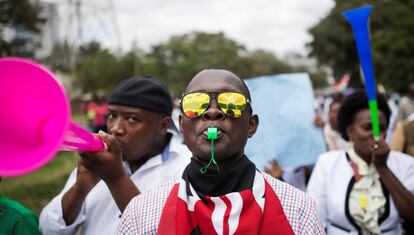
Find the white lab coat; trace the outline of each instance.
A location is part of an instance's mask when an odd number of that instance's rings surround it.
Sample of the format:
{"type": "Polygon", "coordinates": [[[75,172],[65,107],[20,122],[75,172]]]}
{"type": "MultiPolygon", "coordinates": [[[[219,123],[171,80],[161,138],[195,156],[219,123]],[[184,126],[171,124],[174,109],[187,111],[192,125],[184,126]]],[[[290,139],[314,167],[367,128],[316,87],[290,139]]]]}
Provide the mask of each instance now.
{"type": "MultiPolygon", "coordinates": [[[[347,216],[347,211],[348,204],[346,199],[351,187],[351,180],[354,181],[353,177],[354,173],[348,161],[344,150],[333,151],[322,154],[319,158],[315,166],[307,188],[308,194],[315,199],[322,222],[327,230],[327,235],[358,234],[357,228],[353,225],[349,216],[347,216]]],[[[414,158],[408,155],[399,152],[391,151],[387,161],[387,165],[404,186],[414,195],[414,158]]],[[[401,235],[401,224],[400,217],[390,194],[387,197],[386,210],[384,219],[380,224],[381,234],[390,235],[401,235]]]]}

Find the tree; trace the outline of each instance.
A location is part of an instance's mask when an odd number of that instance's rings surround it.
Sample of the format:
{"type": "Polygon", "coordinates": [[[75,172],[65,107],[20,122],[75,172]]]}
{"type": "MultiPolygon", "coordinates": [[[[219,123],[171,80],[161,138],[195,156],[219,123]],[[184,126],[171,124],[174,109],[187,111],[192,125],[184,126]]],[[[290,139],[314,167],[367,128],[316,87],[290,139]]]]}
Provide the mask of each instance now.
{"type": "Polygon", "coordinates": [[[84,92],[93,92],[97,90],[110,90],[115,87],[118,82],[125,78],[121,73],[120,64],[118,59],[111,53],[106,49],[101,48],[100,44],[96,42],[91,42],[87,44],[80,47],[79,52],[79,56],[77,61],[75,79],[76,77],[76,84],[81,87],[84,92]]]}
{"type": "Polygon", "coordinates": [[[71,67],[71,63],[70,59],[74,49],[67,41],[63,41],[65,42],[59,42],[53,46],[52,50],[50,55],[45,58],[44,58],[43,62],[47,64],[54,71],[58,71],[62,72],[67,73],[71,72],[72,68],[71,67]]]}
{"type": "Polygon", "coordinates": [[[295,72],[295,68],[292,66],[280,60],[272,53],[268,51],[260,50],[255,50],[257,51],[248,52],[243,56],[242,60],[242,64],[239,65],[237,69],[239,70],[242,77],[253,77],[257,76],[275,74],[284,73],[295,72]]]}
{"type": "Polygon", "coordinates": [[[141,65],[143,69],[143,74],[151,74],[161,80],[171,88],[176,96],[183,92],[187,84],[196,73],[205,68],[224,68],[233,71],[241,77],[244,78],[268,74],[283,73],[295,71],[293,67],[277,59],[275,55],[270,52],[259,50],[250,52],[242,45],[233,40],[228,38],[222,33],[214,33],[193,32],[186,34],[172,37],[168,42],[156,45],[152,49],[147,55],[145,61],[141,65]]]}
{"type": "MultiPolygon", "coordinates": [[[[151,75],[160,80],[167,85],[175,96],[179,96],[196,73],[205,68],[224,68],[233,71],[242,78],[248,78],[263,75],[294,72],[305,72],[310,70],[303,66],[294,67],[278,59],[273,53],[263,50],[249,51],[242,45],[231,39],[225,37],[224,33],[214,33],[193,32],[186,34],[171,37],[167,42],[153,46],[149,52],[145,53],[135,47],[124,55],[116,56],[96,42],[91,42],[79,48],[76,70],[76,83],[84,92],[99,90],[104,90],[108,92],[118,83],[122,80],[134,76],[144,76],[151,75]]],[[[314,85],[318,86],[323,84],[324,76],[320,71],[310,73],[314,85]]]]}
{"type": "Polygon", "coordinates": [[[133,50],[123,55],[116,56],[108,50],[101,47],[101,45],[97,42],[90,42],[80,47],[78,51],[78,58],[77,60],[75,77],[76,83],[84,92],[94,92],[98,90],[106,91],[106,93],[110,93],[121,80],[135,76],[140,76],[138,67],[141,67],[140,60],[141,62],[140,54],[143,51],[137,50],[133,50]]]}
{"type": "MultiPolygon", "coordinates": [[[[374,67],[377,81],[394,90],[401,91],[409,82],[414,80],[410,70],[414,65],[414,43],[411,37],[410,33],[414,27],[414,0],[406,0],[382,1],[378,0],[373,2],[374,9],[370,17],[370,25],[372,52],[374,63],[374,67]]],[[[308,45],[311,49],[310,56],[315,56],[320,64],[329,66],[333,69],[334,75],[338,80],[345,73],[351,74],[351,84],[356,85],[361,85],[359,61],[353,35],[350,26],[341,14],[343,11],[365,5],[367,1],[357,0],[341,1],[337,0],[336,5],[327,16],[319,22],[316,26],[312,27],[309,31],[313,38],[312,42],[308,45]]]]}
{"type": "Polygon", "coordinates": [[[224,33],[211,33],[194,32],[183,35],[174,36],[167,42],[153,46],[147,57],[149,63],[145,63],[143,70],[143,74],[151,74],[161,80],[173,90],[177,94],[183,91],[186,85],[197,72],[204,68],[211,67],[216,67],[235,68],[241,53],[245,52],[245,48],[241,45],[234,41],[225,37],[224,33]]]}
{"type": "Polygon", "coordinates": [[[33,57],[35,47],[33,40],[33,34],[39,33],[41,24],[46,21],[39,16],[41,8],[37,1],[23,0],[0,0],[0,56],[16,56],[33,57]]]}

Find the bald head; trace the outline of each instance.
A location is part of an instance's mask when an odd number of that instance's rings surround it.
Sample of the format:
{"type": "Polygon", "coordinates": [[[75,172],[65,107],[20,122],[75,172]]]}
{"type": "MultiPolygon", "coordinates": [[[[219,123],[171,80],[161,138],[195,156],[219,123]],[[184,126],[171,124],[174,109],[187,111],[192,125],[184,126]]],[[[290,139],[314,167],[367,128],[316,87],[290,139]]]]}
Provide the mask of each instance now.
{"type": "Polygon", "coordinates": [[[250,93],[245,83],[236,75],[230,71],[223,69],[204,69],[196,75],[194,77],[190,82],[186,89],[186,93],[198,91],[216,92],[229,91],[237,91],[243,94],[250,100],[250,93]]]}
{"type": "MultiPolygon", "coordinates": [[[[193,158],[203,165],[210,161],[211,153],[211,142],[207,137],[207,130],[211,127],[216,127],[218,132],[218,136],[214,143],[214,152],[215,158],[221,169],[226,169],[233,165],[244,156],[244,149],[248,138],[252,137],[256,131],[259,122],[258,116],[252,113],[252,108],[248,104],[246,110],[240,110],[241,115],[236,117],[231,116],[231,112],[227,113],[230,109],[225,111],[219,103],[219,95],[226,92],[243,94],[248,99],[250,99],[249,90],[243,81],[236,75],[228,70],[220,69],[205,69],[197,74],[191,81],[186,90],[186,94],[191,93],[207,93],[210,97],[207,103],[196,102],[196,105],[200,105],[201,114],[195,118],[192,118],[182,114],[179,119],[180,125],[180,129],[183,134],[185,142],[187,146],[193,154],[193,158]],[[215,93],[215,98],[212,94],[215,93]]],[[[228,107],[225,102],[221,104],[228,107]]]]}

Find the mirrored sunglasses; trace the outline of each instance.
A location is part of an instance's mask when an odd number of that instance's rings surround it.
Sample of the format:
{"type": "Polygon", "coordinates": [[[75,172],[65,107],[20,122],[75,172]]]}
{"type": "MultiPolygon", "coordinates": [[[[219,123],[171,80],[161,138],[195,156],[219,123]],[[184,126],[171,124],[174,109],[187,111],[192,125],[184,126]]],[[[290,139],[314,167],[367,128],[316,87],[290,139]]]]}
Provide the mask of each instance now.
{"type": "Polygon", "coordinates": [[[247,110],[247,106],[250,102],[243,94],[235,92],[209,93],[201,92],[196,92],[190,93],[184,95],[181,100],[181,109],[184,115],[189,118],[194,119],[199,117],[209,108],[212,98],[216,98],[218,106],[223,113],[227,116],[231,118],[238,118],[247,110]]]}

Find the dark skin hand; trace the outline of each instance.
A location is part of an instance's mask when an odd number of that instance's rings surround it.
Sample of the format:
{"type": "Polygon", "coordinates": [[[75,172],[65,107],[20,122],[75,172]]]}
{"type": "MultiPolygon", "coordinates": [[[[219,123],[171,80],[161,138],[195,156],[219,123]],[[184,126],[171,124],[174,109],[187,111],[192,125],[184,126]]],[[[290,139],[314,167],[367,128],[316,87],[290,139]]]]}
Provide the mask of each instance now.
{"type": "Polygon", "coordinates": [[[107,181],[112,179],[121,177],[126,174],[123,168],[122,163],[122,154],[120,149],[116,142],[114,137],[103,132],[100,132],[98,137],[104,141],[107,147],[105,150],[98,153],[90,152],[80,152],[79,155],[81,156],[80,163],[84,166],[90,171],[102,177],[99,177],[106,182],[107,181]]]}
{"type": "Polygon", "coordinates": [[[386,164],[390,150],[389,146],[385,142],[383,138],[374,145],[375,146],[371,146],[372,150],[372,155],[371,159],[373,164],[377,170],[383,183],[390,193],[401,217],[402,218],[409,223],[414,224],[414,195],[409,191],[405,187],[398,179],[388,167],[386,164]]]}
{"type": "Polygon", "coordinates": [[[317,127],[322,128],[323,128],[325,123],[324,122],[320,114],[318,113],[320,112],[315,111],[314,125],[317,127]]]}
{"type": "Polygon", "coordinates": [[[269,160],[270,165],[271,163],[271,168],[267,167],[264,167],[264,172],[268,174],[277,179],[280,179],[282,175],[283,171],[279,164],[278,163],[275,159],[271,159],[273,160],[269,160]]]}
{"type": "Polygon", "coordinates": [[[122,155],[120,149],[113,136],[100,132],[98,137],[103,140],[107,147],[106,149],[98,153],[88,152],[79,153],[81,157],[78,170],[77,179],[75,183],[64,195],[62,201],[63,217],[67,225],[72,224],[78,215],[81,209],[81,207],[88,193],[96,185],[100,178],[106,183],[117,205],[122,213],[131,199],[140,193],[138,189],[123,169],[122,160],[122,155]]]}

